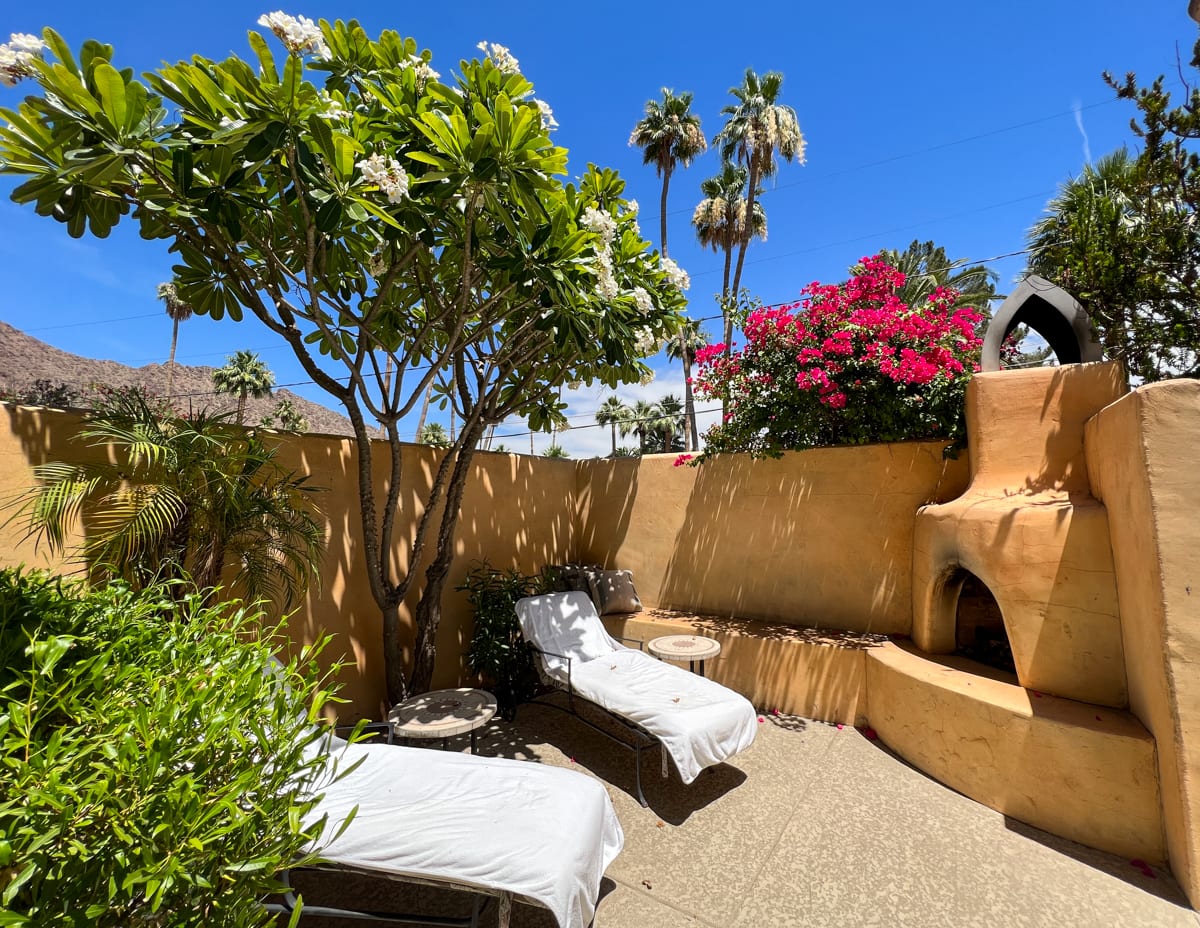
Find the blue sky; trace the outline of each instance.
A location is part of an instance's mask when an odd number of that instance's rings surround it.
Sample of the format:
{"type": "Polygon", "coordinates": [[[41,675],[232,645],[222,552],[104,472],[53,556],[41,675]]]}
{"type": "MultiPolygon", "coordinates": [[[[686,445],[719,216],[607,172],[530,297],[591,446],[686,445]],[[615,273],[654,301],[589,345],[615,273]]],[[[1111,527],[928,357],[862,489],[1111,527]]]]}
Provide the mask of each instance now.
{"type": "MultiPolygon", "coordinates": [[[[572,177],[592,162],[619,170],[642,207],[642,229],[657,244],[659,180],[626,141],[645,104],[662,87],[691,91],[709,139],[721,126],[720,110],[747,67],[784,72],[782,100],[795,107],[808,143],[807,164],[784,164],[763,200],[769,220],[769,241],[751,246],[743,282],[766,303],[791,301],[808,282],[839,280],[858,258],[886,247],[903,248],[914,238],[935,240],[954,258],[981,260],[1016,252],[1059,183],[1120,144],[1136,145],[1128,124],[1135,108],[1113,98],[1100,73],[1135,71],[1143,81],[1167,73],[1169,86],[1180,90],[1175,55],[1188,62],[1197,33],[1183,0],[1062,2],[859,4],[797,3],[758,6],[749,22],[738,4],[613,2],[602,4],[493,3],[395,4],[302,1],[284,11],[316,18],[357,18],[372,33],[391,27],[433,51],[433,66],[446,75],[484,39],[508,46],[560,122],[556,141],[570,149],[572,177]]],[[[69,239],[63,227],[7,200],[14,182],[0,178],[0,272],[4,279],[0,319],[67,351],[134,365],[166,361],[171,327],[153,290],[171,271],[164,244],[141,242],[131,225],[104,241],[69,239]]],[[[115,45],[115,64],[143,71],[191,55],[249,54],[245,34],[268,8],[259,3],[119,4],[49,0],[0,12],[0,37],[53,25],[75,48],[88,37],[115,45]]],[[[673,179],[669,209],[669,252],[692,276],[690,316],[712,316],[721,275],[721,257],[696,247],[689,223],[702,180],[719,170],[712,151],[673,179]]],[[[287,348],[251,319],[240,324],[197,317],[181,327],[179,362],[216,365],[238,348],[256,349],[284,385],[306,380],[287,348]]],[[[566,393],[574,428],[556,438],[574,457],[608,452],[608,429],[587,428],[603,393],[566,393]]],[[[654,384],[618,391],[625,401],[682,392],[682,373],[660,356],[654,384]]],[[[990,261],[1006,293],[1025,264],[1018,256],[990,261]]],[[[518,423],[496,433],[509,448],[529,452],[530,439],[518,423]]],[[[23,89],[0,89],[0,105],[15,105],[23,89]]],[[[294,391],[324,402],[318,389],[297,384],[294,391]]],[[[552,439],[539,433],[533,443],[539,453],[552,439]]]]}

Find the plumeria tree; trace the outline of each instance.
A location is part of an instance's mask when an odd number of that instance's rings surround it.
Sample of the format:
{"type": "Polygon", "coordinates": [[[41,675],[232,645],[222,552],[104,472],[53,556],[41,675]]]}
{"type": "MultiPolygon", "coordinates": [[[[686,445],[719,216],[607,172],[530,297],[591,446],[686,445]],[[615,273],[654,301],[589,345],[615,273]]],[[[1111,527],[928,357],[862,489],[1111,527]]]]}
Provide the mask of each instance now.
{"type": "Polygon", "coordinates": [[[564,417],[556,391],[563,382],[635,383],[650,371],[642,360],[678,330],[682,295],[640,234],[617,174],[590,166],[577,186],[562,183],[568,153],[552,142],[553,116],[506,48],[486,42],[445,81],[413,40],[387,30],[374,40],[355,22],[319,22],[275,12],[258,20],[268,34],[250,32],[251,60],[193,58],[144,75],[114,68],[112,47],[89,41],[75,54],[53,30],[43,32],[48,61],[26,36],[0,56],[4,73],[33,79],[35,94],[1,115],[0,150],[5,172],[26,177],[12,197],[65,224],[71,236],[104,235],[125,216],[134,219],[144,237],[171,242],[178,293],[198,314],[239,321],[247,311],[288,343],[309,377],[343,407],[354,428],[361,512],[362,559],[382,621],[388,696],[394,701],[431,685],[442,593],[453,558],[455,525],[476,445],[491,423],[524,416],[533,429],[548,430],[564,417]],[[410,543],[398,552],[403,464],[399,424],[419,403],[435,377],[462,426],[434,472],[410,543]],[[405,664],[401,610],[410,595],[415,599],[413,663],[405,664]],[[386,434],[384,451],[373,447],[368,422],[386,434]],[[378,486],[372,476],[379,453],[388,457],[378,486]]]}
{"type": "Polygon", "coordinates": [[[698,352],[697,392],[701,397],[729,397],[730,406],[722,422],[708,430],[706,454],[723,451],[745,451],[772,457],[785,450],[816,446],[961,437],[963,399],[967,381],[975,369],[981,342],[975,331],[981,313],[959,304],[956,290],[938,287],[917,304],[909,305],[900,296],[906,276],[876,257],[863,258],[855,275],[846,284],[806,286],[799,304],[754,309],[744,325],[745,347],[725,358],[723,345],[713,345],[698,352]]]}

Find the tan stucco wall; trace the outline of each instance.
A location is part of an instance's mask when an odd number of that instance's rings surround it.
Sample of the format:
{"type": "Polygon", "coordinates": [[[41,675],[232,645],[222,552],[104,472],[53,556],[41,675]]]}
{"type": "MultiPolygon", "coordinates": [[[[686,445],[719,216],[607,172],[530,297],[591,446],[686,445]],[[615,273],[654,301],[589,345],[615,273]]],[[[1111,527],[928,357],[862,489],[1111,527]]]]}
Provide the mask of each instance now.
{"type": "Polygon", "coordinates": [[[632,570],[643,602],[650,606],[857,631],[908,634],[911,626],[912,533],[916,509],[924,503],[955,498],[966,485],[966,460],[944,460],[941,443],[915,443],[820,449],[788,454],[780,459],[755,461],[744,455],[719,455],[698,468],[674,467],[672,456],[651,456],[640,460],[580,462],[578,558],[632,570]]]}
{"type": "Polygon", "coordinates": [[[705,662],[705,675],[744,695],[756,707],[828,722],[859,725],[867,723],[865,688],[865,654],[887,640],[880,636],[840,633],[825,629],[809,629],[775,623],[649,610],[630,616],[607,616],[604,620],[611,634],[627,639],[626,645],[643,647],[658,636],[696,634],[715,639],[723,645],[720,655],[705,662]]]}
{"type": "Polygon", "coordinates": [[[1131,712],[1156,736],[1166,839],[1172,870],[1194,904],[1200,899],[1200,614],[1200,534],[1196,522],[1200,504],[1200,483],[1197,479],[1196,456],[1200,443],[1200,381],[1170,381],[1143,387],[1105,409],[1088,424],[1086,437],[1091,484],[1109,512],[1123,630],[1131,712]]]}
{"type": "MultiPolygon", "coordinates": [[[[575,463],[483,452],[476,456],[456,534],[456,554],[443,603],[434,686],[456,685],[467,676],[462,657],[473,626],[465,595],[454,591],[474,561],[486,558],[492,566],[534,572],[546,564],[570,560],[574,545],[573,503],[576,485],[575,463]]],[[[349,439],[317,435],[281,437],[280,464],[310,476],[310,484],[325,489],[316,500],[327,521],[326,546],[319,579],[290,623],[297,638],[306,644],[328,633],[335,637],[322,659],[326,665],[345,659],[355,664],[340,674],[343,718],[379,717],[384,696],[380,614],[371,597],[362,556],[357,481],[353,444],[349,439]]],[[[32,466],[50,459],[75,460],[90,452],[72,439],[81,417],[73,413],[0,405],[0,499],[6,500],[33,484],[32,466]]],[[[415,534],[415,519],[432,479],[440,451],[417,445],[405,447],[401,502],[404,517],[397,526],[396,567],[406,567],[404,551],[415,534]]],[[[19,524],[3,525],[0,517],[0,566],[19,564],[56,568],[61,565],[23,540],[19,524]]],[[[377,494],[384,490],[388,465],[387,444],[377,443],[373,464],[377,494]]],[[[409,623],[418,596],[410,595],[401,617],[409,623]]],[[[412,646],[411,626],[405,647],[412,646]]]]}
{"type": "MultiPolygon", "coordinates": [[[[69,449],[73,460],[82,460],[99,452],[87,450],[81,443],[70,442],[77,429],[82,416],[75,413],[0,403],[0,507],[0,565],[9,566],[20,564],[67,573],[79,573],[77,566],[65,564],[63,558],[53,556],[44,544],[39,545],[25,535],[23,519],[17,515],[14,505],[20,496],[34,484],[33,470],[35,466],[59,459],[59,449],[69,449]]],[[[73,535],[72,544],[82,540],[82,534],[73,535]]]]}
{"type": "Polygon", "coordinates": [[[919,768],[961,792],[1013,818],[1082,843],[1132,858],[1163,861],[1164,855],[1154,738],[1128,712],[1105,710],[1035,692],[978,673],[978,665],[950,657],[935,660],[911,647],[889,644],[866,652],[868,718],[884,743],[919,768]]]}

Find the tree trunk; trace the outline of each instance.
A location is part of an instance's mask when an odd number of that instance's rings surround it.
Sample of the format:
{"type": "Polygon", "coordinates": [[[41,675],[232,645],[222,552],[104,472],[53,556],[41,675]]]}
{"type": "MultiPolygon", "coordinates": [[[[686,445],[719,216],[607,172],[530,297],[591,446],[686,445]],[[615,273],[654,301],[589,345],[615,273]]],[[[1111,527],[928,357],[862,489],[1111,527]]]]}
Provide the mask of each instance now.
{"type": "Polygon", "coordinates": [[[660,238],[662,255],[665,259],[668,255],[667,246],[667,210],[668,192],[673,165],[669,163],[664,167],[662,188],[660,202],[660,238]]]}
{"type": "MultiPolygon", "coordinates": [[[[753,220],[759,169],[759,159],[757,155],[752,154],[748,170],[748,187],[745,226],[739,246],[736,266],[732,283],[732,292],[735,297],[739,293],[745,257],[749,242],[752,238],[754,225],[753,220]]],[[[725,357],[729,357],[729,344],[727,340],[725,357]]]]}
{"type": "Polygon", "coordinates": [[[178,318],[172,317],[173,323],[172,337],[168,365],[168,376],[166,394],[166,399],[169,404],[173,393],[173,381],[175,369],[175,361],[179,323],[178,318]]]}
{"type": "Polygon", "coordinates": [[[458,450],[453,472],[446,490],[444,508],[439,529],[436,552],[425,574],[426,581],[415,615],[416,634],[413,669],[410,677],[412,693],[425,693],[431,688],[436,652],[436,639],[441,616],[442,595],[454,556],[454,534],[476,444],[482,432],[483,425],[477,421],[471,428],[458,450]]]}
{"type": "Polygon", "coordinates": [[[693,390],[691,382],[692,374],[692,360],[690,350],[685,348],[683,358],[685,378],[684,388],[685,396],[685,430],[687,434],[687,445],[689,451],[699,451],[698,432],[693,390]]]}
{"type": "Polygon", "coordinates": [[[610,423],[611,430],[612,450],[611,457],[616,458],[617,440],[617,425],[615,421],[610,423]]]}
{"type": "MultiPolygon", "coordinates": [[[[724,357],[729,358],[732,336],[732,322],[729,303],[730,286],[730,275],[732,252],[732,243],[727,241],[725,251],[721,305],[722,309],[724,357]]],[[[722,396],[722,422],[728,411],[728,394],[726,391],[722,396]]]]}
{"type": "Polygon", "coordinates": [[[237,412],[237,423],[240,427],[244,425],[244,417],[247,398],[247,390],[243,389],[239,393],[237,412]]]}
{"type": "Polygon", "coordinates": [[[393,705],[407,699],[414,691],[410,690],[404,674],[404,657],[401,642],[401,626],[399,613],[400,609],[399,604],[392,604],[381,608],[383,624],[383,638],[385,681],[388,702],[393,705]]]}
{"type": "Polygon", "coordinates": [[[417,426],[416,440],[419,441],[421,433],[425,425],[433,388],[433,380],[431,379],[426,389],[420,414],[417,426]]]}

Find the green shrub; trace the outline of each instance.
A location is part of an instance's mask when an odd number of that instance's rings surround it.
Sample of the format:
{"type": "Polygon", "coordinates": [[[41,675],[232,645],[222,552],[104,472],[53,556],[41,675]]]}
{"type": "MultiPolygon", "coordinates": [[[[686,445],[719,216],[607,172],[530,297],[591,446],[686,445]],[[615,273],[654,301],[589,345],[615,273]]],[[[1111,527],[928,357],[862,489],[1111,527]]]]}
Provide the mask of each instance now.
{"type": "Polygon", "coordinates": [[[515,610],[515,603],[523,597],[545,592],[547,587],[545,577],[522,575],[514,569],[502,571],[485,564],[474,565],[459,590],[466,591],[475,616],[475,625],[467,655],[468,666],[493,690],[506,717],[510,717],[518,704],[532,693],[537,681],[531,655],[521,632],[515,610]]]}
{"type": "Polygon", "coordinates": [[[297,857],[309,838],[299,821],[310,808],[317,770],[307,746],[314,737],[311,720],[327,700],[311,649],[284,667],[272,664],[272,639],[281,629],[258,630],[258,616],[233,605],[205,606],[196,592],[185,595],[161,585],[136,592],[119,583],[92,591],[43,574],[0,570],[0,925],[158,925],[250,926],[271,922],[259,903],[274,886],[277,870],[297,857]]]}

